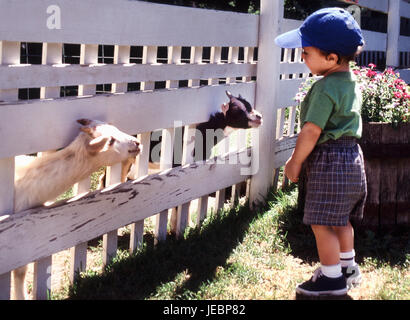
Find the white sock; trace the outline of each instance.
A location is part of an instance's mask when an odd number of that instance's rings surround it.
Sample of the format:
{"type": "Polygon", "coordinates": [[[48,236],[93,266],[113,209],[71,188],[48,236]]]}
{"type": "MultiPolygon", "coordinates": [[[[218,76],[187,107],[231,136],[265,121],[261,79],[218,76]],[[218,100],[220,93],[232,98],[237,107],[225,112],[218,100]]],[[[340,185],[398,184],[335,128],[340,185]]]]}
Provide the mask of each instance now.
{"type": "Polygon", "coordinates": [[[337,278],[341,276],[342,276],[341,268],[341,264],[338,264],[334,265],[321,265],[321,267],[320,267],[322,272],[326,277],[333,278],[337,278]]]}
{"type": "Polygon", "coordinates": [[[356,265],[354,257],[355,257],[355,250],[353,249],[352,251],[348,252],[340,252],[340,262],[342,267],[351,267],[355,265],[356,265]]]}

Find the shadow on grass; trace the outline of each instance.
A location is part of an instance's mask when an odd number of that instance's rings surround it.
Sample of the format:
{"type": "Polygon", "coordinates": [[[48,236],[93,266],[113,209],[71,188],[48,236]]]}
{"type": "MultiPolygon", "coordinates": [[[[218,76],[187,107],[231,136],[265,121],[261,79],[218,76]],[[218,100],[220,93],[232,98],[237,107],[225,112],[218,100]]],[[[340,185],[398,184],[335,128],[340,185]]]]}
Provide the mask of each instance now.
{"type": "Polygon", "coordinates": [[[102,274],[82,277],[70,288],[69,299],[145,299],[155,294],[157,287],[164,283],[174,281],[175,277],[182,272],[186,271],[190,276],[177,291],[172,299],[180,298],[177,293],[189,290],[195,292],[203,282],[213,279],[218,266],[225,266],[228,258],[232,252],[243,239],[252,220],[256,217],[256,213],[252,212],[247,205],[237,210],[233,209],[228,213],[213,216],[199,229],[191,229],[185,239],[177,240],[171,236],[165,241],[154,246],[153,236],[149,234],[144,237],[145,248],[131,256],[113,263],[105,269],[102,274]]]}
{"type": "MultiPolygon", "coordinates": [[[[269,193],[266,207],[252,212],[247,205],[232,210],[209,218],[200,229],[191,229],[184,239],[177,240],[171,236],[165,241],[154,246],[153,234],[145,234],[144,239],[145,247],[130,257],[120,259],[107,267],[102,274],[82,276],[69,290],[69,299],[144,299],[155,296],[159,286],[168,283],[175,283],[178,276],[185,271],[188,276],[178,284],[169,299],[181,299],[194,298],[202,284],[212,281],[219,266],[226,267],[228,259],[234,250],[243,240],[249,229],[250,224],[261,214],[269,210],[269,204],[280,202],[280,194],[269,193]],[[194,295],[186,296],[187,292],[194,295]]],[[[407,264],[410,244],[406,230],[387,234],[379,234],[366,230],[358,230],[355,238],[356,260],[360,263],[367,257],[372,257],[378,263],[387,263],[391,265],[402,265],[407,264]]],[[[290,247],[291,255],[300,259],[309,264],[319,262],[314,237],[310,227],[302,224],[302,216],[294,205],[286,205],[280,215],[279,232],[283,234],[284,247],[290,247]]],[[[119,243],[119,248],[126,250],[129,241],[126,236],[119,243]]],[[[349,295],[334,298],[337,299],[352,299],[349,295]]],[[[294,185],[284,191],[288,192],[294,189],[294,185]]],[[[295,299],[306,299],[306,297],[296,296],[295,299]]]]}

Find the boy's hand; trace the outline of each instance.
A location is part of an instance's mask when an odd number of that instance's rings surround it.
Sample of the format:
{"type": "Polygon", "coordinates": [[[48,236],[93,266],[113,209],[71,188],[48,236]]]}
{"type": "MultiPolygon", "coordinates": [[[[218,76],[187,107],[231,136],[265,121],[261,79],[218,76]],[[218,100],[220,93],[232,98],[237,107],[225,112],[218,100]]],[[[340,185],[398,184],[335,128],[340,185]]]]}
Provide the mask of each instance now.
{"type": "Polygon", "coordinates": [[[291,157],[287,162],[285,166],[284,173],[288,178],[290,181],[295,183],[298,182],[300,173],[301,172],[302,164],[296,163],[291,157]]]}
{"type": "Polygon", "coordinates": [[[297,139],[295,148],[293,152],[292,157],[286,163],[284,172],[291,182],[298,182],[303,162],[304,162],[314,148],[319,138],[322,131],[320,127],[315,124],[310,122],[306,122],[302,128],[297,139]]]}

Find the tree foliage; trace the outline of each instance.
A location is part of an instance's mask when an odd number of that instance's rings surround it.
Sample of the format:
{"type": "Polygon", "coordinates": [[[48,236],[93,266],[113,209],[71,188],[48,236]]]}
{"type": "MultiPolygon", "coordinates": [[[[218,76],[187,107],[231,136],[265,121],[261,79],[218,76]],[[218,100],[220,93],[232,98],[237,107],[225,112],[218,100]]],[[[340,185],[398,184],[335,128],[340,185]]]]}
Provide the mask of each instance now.
{"type": "Polygon", "coordinates": [[[249,13],[255,13],[259,8],[259,4],[260,0],[146,0],[144,1],[166,4],[195,7],[199,8],[203,8],[220,10],[224,10],[249,13]]]}
{"type": "MultiPolygon", "coordinates": [[[[143,0],[146,1],[165,4],[168,4],[211,9],[233,11],[247,13],[259,13],[260,5],[260,0],[143,0]]],[[[285,10],[285,18],[296,19],[301,20],[305,18],[311,13],[321,8],[328,6],[339,6],[343,4],[336,0],[284,0],[285,10]]]]}

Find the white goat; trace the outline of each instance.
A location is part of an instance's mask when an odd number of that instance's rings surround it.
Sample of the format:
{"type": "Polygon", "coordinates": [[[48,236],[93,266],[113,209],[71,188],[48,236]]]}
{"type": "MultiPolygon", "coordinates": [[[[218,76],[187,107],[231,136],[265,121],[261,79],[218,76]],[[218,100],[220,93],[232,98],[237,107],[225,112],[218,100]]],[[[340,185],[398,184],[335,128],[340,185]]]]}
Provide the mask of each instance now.
{"type": "MultiPolygon", "coordinates": [[[[120,162],[127,164],[141,152],[142,146],[136,138],[120,131],[112,125],[96,120],[81,119],[76,121],[82,125],[80,133],[71,144],[59,151],[39,157],[16,156],[15,201],[15,212],[42,205],[47,201],[53,200],[68,189],[74,184],[84,179],[103,166],[110,166],[120,162]]],[[[27,291],[25,285],[26,266],[13,270],[14,286],[14,299],[25,299],[27,291]]],[[[121,181],[125,181],[127,172],[122,173],[121,181]]]]}

